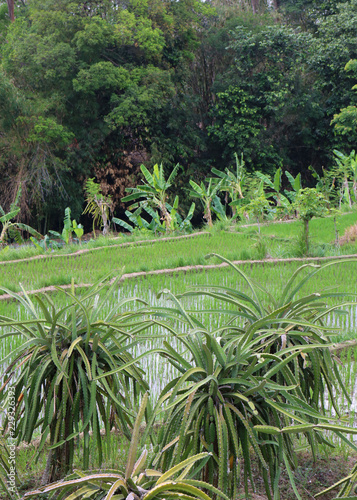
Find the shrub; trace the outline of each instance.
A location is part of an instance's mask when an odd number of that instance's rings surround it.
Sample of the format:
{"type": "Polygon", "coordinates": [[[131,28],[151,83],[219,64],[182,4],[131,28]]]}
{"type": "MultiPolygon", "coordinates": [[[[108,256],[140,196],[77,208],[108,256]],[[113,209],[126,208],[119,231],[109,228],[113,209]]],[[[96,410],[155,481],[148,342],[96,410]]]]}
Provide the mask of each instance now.
{"type": "MultiPolygon", "coordinates": [[[[206,450],[212,454],[201,473],[201,478],[212,483],[231,498],[236,498],[241,477],[239,465],[242,454],[245,492],[247,496],[249,480],[253,484],[250,453],[253,448],[259,462],[267,496],[271,499],[279,499],[279,479],[284,462],[294,488],[292,469],[296,463],[294,434],[305,435],[308,444],[315,455],[318,443],[330,444],[320,431],[326,429],[339,433],[357,433],[357,430],[338,425],[339,411],[336,396],[342,390],[350,401],[339,375],[337,365],[329,349],[328,335],[332,333],[323,323],[323,319],[333,308],[327,308],[324,302],[329,294],[317,293],[301,297],[297,296],[303,285],[324,267],[304,265],[292,275],[278,299],[274,299],[261,285],[255,284],[237,267],[222,258],[233,268],[251,290],[249,294],[219,286],[188,292],[182,296],[203,294],[222,301],[222,314],[229,303],[229,320],[215,332],[209,332],[193,315],[185,311],[179,299],[171,295],[175,307],[157,312],[189,326],[189,333],[175,333],[177,340],[182,343],[187,354],[183,357],[166,342],[163,355],[181,374],[164,388],[154,411],[160,416],[165,405],[165,426],[156,439],[163,453],[158,463],[164,468],[171,467],[179,455],[185,458],[206,450]],[[325,415],[325,389],[330,394],[337,416],[334,420],[325,415]],[[296,284],[296,279],[301,271],[310,267],[314,268],[296,284]],[[261,298],[263,291],[265,304],[261,298]]],[[[205,312],[211,315],[212,309],[205,312]]]]}
{"type": "Polygon", "coordinates": [[[187,479],[194,464],[207,458],[208,453],[202,453],[191,457],[186,460],[176,463],[174,467],[164,473],[150,469],[144,469],[148,453],[146,447],[136,461],[137,454],[140,426],[147,404],[147,393],[144,397],[135,422],[125,471],[105,471],[85,473],[76,473],[70,479],[46,486],[25,495],[24,498],[37,498],[43,494],[50,494],[50,497],[60,495],[61,500],[80,498],[88,498],[92,500],[126,500],[156,500],[168,498],[194,500],[210,500],[209,496],[202,491],[202,487],[213,492],[225,500],[230,500],[212,486],[198,481],[187,479]]]}
{"type": "Polygon", "coordinates": [[[322,193],[318,192],[316,188],[304,188],[298,192],[294,202],[294,206],[298,213],[303,223],[302,244],[305,250],[304,253],[308,254],[309,250],[309,222],[314,217],[323,217],[327,215],[327,201],[322,193]]]}
{"type": "MultiPolygon", "coordinates": [[[[0,392],[0,400],[4,401],[6,388],[10,383],[15,389],[15,398],[17,402],[15,410],[17,442],[30,442],[36,430],[41,430],[41,441],[37,451],[38,456],[42,449],[49,438],[49,454],[43,481],[54,480],[67,474],[72,468],[76,436],[83,432],[83,467],[89,468],[89,435],[91,428],[101,462],[103,450],[102,438],[100,434],[100,418],[104,423],[107,435],[115,422],[119,424],[124,434],[129,438],[133,419],[133,404],[129,395],[133,393],[134,398],[143,390],[148,389],[140,370],[136,367],[131,356],[124,346],[126,339],[131,336],[130,330],[144,322],[135,320],[135,314],[126,313],[120,314],[112,309],[102,320],[101,313],[107,297],[113,290],[115,282],[101,301],[98,296],[103,286],[98,283],[77,298],[73,287],[70,291],[58,289],[60,293],[67,296],[68,305],[59,310],[49,295],[34,295],[33,300],[23,291],[23,296],[4,289],[26,309],[30,320],[18,321],[0,316],[0,328],[10,327],[13,331],[0,335],[0,341],[6,337],[21,335],[25,341],[2,360],[6,367],[0,392]]],[[[6,418],[3,425],[5,432],[9,422],[6,418]]]]}

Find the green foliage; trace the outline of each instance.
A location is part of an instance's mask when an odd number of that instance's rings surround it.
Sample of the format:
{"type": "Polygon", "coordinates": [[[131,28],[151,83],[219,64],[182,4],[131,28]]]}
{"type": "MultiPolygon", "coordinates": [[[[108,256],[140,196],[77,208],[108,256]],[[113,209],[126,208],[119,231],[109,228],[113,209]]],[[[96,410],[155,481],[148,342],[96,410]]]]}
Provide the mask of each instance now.
{"type": "MultiPolygon", "coordinates": [[[[244,167],[245,163],[243,159],[243,152],[239,161],[237,153],[234,153],[235,158],[236,162],[236,170],[237,171],[233,172],[228,168],[225,169],[225,173],[220,171],[215,168],[212,168],[212,173],[224,180],[220,187],[220,191],[224,191],[228,192],[232,201],[244,198],[242,190],[243,184],[245,177],[245,171],[244,167]]],[[[236,212],[235,206],[233,209],[233,216],[235,216],[236,212]]]]}
{"type": "Polygon", "coordinates": [[[232,30],[229,48],[234,56],[234,61],[224,79],[217,84],[217,101],[213,112],[214,124],[208,130],[222,148],[225,158],[233,150],[243,151],[248,168],[269,173],[276,170],[276,165],[283,162],[287,164],[292,163],[290,152],[297,137],[293,137],[291,119],[297,128],[302,117],[298,111],[307,106],[308,97],[306,93],[303,68],[310,38],[308,34],[297,32],[291,28],[276,24],[271,20],[262,20],[260,27],[246,26],[242,23],[232,30]],[[290,144],[286,143],[280,133],[284,130],[290,135],[290,144]],[[276,135],[279,128],[279,137],[276,135]]]}
{"type": "MultiPolygon", "coordinates": [[[[99,281],[79,297],[75,295],[73,286],[70,292],[60,288],[59,293],[66,297],[68,304],[58,308],[49,295],[35,295],[32,300],[23,289],[23,296],[3,288],[2,290],[11,295],[27,311],[29,319],[17,321],[4,316],[0,317],[1,339],[21,336],[25,340],[7,356],[3,360],[5,367],[0,395],[2,403],[6,405],[6,386],[14,387],[16,403],[15,411],[17,443],[32,441],[35,432],[40,432],[40,443],[35,453],[38,457],[49,439],[49,453],[44,478],[45,482],[58,479],[71,471],[74,457],[74,447],[79,434],[83,432],[83,467],[88,469],[90,450],[90,430],[101,461],[106,447],[100,432],[100,422],[103,422],[108,436],[113,425],[118,425],[125,436],[130,437],[129,429],[132,424],[135,399],[147,387],[139,370],[125,347],[126,339],[131,338],[131,331],[146,327],[143,319],[136,321],[136,314],[118,312],[130,299],[122,299],[113,309],[103,314],[106,299],[116,286],[115,282],[99,301],[98,296],[104,286],[99,281]]],[[[6,416],[3,424],[5,433],[9,422],[6,416]]]]}
{"type": "MultiPolygon", "coordinates": [[[[5,437],[1,435],[0,438],[0,489],[8,495],[8,498],[12,498],[12,494],[9,490],[7,486],[7,478],[10,471],[9,465],[10,454],[10,450],[5,437]]],[[[2,433],[2,429],[0,429],[1,431],[2,433]]]]}
{"type": "Polygon", "coordinates": [[[314,168],[310,166],[309,169],[312,173],[312,175],[316,181],[316,189],[323,194],[328,203],[329,210],[332,203],[334,206],[336,202],[336,189],[335,191],[336,183],[336,173],[334,169],[328,170],[322,166],[322,175],[320,175],[314,168]]]}
{"type": "Polygon", "coordinates": [[[223,228],[225,224],[229,224],[234,221],[235,217],[229,218],[226,213],[226,208],[222,203],[219,197],[217,195],[213,200],[212,209],[212,211],[216,216],[219,221],[223,223],[223,228]]]}
{"type": "Polygon", "coordinates": [[[294,204],[295,208],[299,214],[299,217],[304,221],[310,221],[314,217],[322,217],[327,215],[327,202],[325,198],[322,193],[318,192],[316,188],[305,188],[298,191],[294,204]]]}
{"type": "Polygon", "coordinates": [[[290,215],[292,208],[291,204],[288,198],[280,192],[282,183],[282,169],[280,166],[276,171],[273,178],[273,183],[268,176],[260,172],[256,172],[257,177],[263,181],[273,192],[267,196],[271,196],[275,199],[277,206],[277,216],[286,216],[290,215]]]}
{"type": "Polygon", "coordinates": [[[93,218],[93,233],[95,237],[95,225],[100,224],[103,229],[103,236],[108,234],[110,225],[109,220],[109,213],[112,208],[111,196],[106,196],[102,194],[101,188],[100,184],[95,183],[93,178],[88,178],[85,185],[86,199],[87,205],[84,210],[82,214],[89,213],[93,218]]]}
{"type": "Polygon", "coordinates": [[[301,237],[303,245],[302,246],[304,255],[309,253],[309,222],[314,217],[323,217],[327,215],[328,211],[327,205],[328,205],[327,201],[323,194],[315,188],[306,188],[304,189],[300,189],[295,198],[294,203],[294,207],[303,223],[303,232],[301,237]]]}
{"type": "MultiPolygon", "coordinates": [[[[239,212],[240,215],[248,214],[249,217],[253,217],[260,225],[263,221],[265,216],[271,209],[270,201],[265,197],[265,194],[257,194],[257,196],[253,198],[250,202],[240,207],[239,212]]],[[[239,200],[233,203],[238,204],[239,200]]]]}
{"type": "Polygon", "coordinates": [[[61,234],[55,231],[51,230],[48,232],[55,237],[60,239],[67,245],[72,241],[72,237],[73,233],[74,233],[80,242],[84,232],[83,226],[81,224],[77,224],[76,220],[71,220],[71,211],[69,207],[65,208],[64,226],[61,234]]]}
{"type": "Polygon", "coordinates": [[[15,239],[16,243],[21,243],[23,241],[22,236],[22,231],[26,231],[33,235],[41,238],[41,236],[36,230],[25,224],[18,222],[11,221],[17,216],[18,216],[21,210],[18,205],[21,194],[21,186],[17,192],[16,197],[13,203],[11,204],[9,212],[6,213],[0,204],[0,222],[2,226],[0,236],[0,248],[4,247],[9,239],[15,239]]]}
{"type": "Polygon", "coordinates": [[[257,119],[258,109],[253,97],[237,86],[230,86],[224,91],[217,93],[218,101],[215,107],[214,114],[216,121],[209,129],[209,133],[219,143],[223,144],[225,156],[231,156],[232,152],[237,150],[244,151],[245,157],[250,159],[253,155],[253,151],[259,149],[259,134],[261,133],[262,127],[257,119]]]}
{"type": "MultiPolygon", "coordinates": [[[[112,221],[132,233],[137,229],[142,232],[145,231],[155,233],[164,233],[168,230],[165,226],[165,221],[162,221],[157,213],[149,206],[142,202],[133,213],[126,209],[125,214],[133,226],[121,219],[113,217],[112,221]],[[152,219],[149,223],[140,215],[144,212],[152,219]]],[[[171,219],[171,231],[178,232],[188,232],[192,231],[191,220],[193,216],[196,204],[192,203],[187,215],[183,220],[178,211],[178,197],[176,195],[173,206],[166,203],[166,208],[171,219]]]]}
{"type": "Polygon", "coordinates": [[[301,173],[297,174],[298,175],[294,178],[288,171],[285,171],[285,175],[286,175],[289,181],[292,191],[285,191],[286,196],[289,198],[292,203],[294,203],[297,195],[302,188],[301,179],[301,173]]]}
{"type": "Polygon", "coordinates": [[[349,155],[346,155],[341,152],[337,150],[334,150],[335,160],[337,164],[338,168],[336,175],[342,177],[341,195],[340,198],[340,206],[343,199],[347,202],[350,209],[352,205],[350,190],[349,185],[349,181],[352,177],[354,199],[357,203],[357,155],[355,151],[356,150],[352,150],[349,155]]]}
{"type": "Polygon", "coordinates": [[[209,178],[207,187],[202,181],[199,185],[191,179],[189,182],[191,186],[190,195],[193,197],[199,198],[204,208],[204,213],[203,217],[207,223],[210,228],[213,226],[212,220],[211,205],[217,194],[220,191],[223,180],[223,178],[217,182],[214,178],[209,178]]]}
{"type": "MultiPolygon", "coordinates": [[[[299,293],[303,285],[332,263],[322,266],[304,265],[293,274],[276,300],[262,285],[251,281],[242,270],[222,257],[249,288],[249,293],[220,286],[206,286],[202,289],[187,292],[177,298],[170,294],[174,307],[157,309],[157,314],[183,323],[185,327],[169,327],[189,356],[182,357],[167,341],[162,355],[179,371],[179,375],[164,388],[157,403],[155,411],[158,415],[165,411],[165,428],[158,435],[157,442],[163,454],[157,461],[164,469],[173,465],[178,457],[186,458],[203,450],[213,454],[199,475],[232,498],[236,498],[239,480],[243,474],[246,495],[248,496],[248,483],[253,484],[251,464],[251,448],[257,456],[268,499],[279,498],[279,477],[284,463],[292,480],[291,470],[296,464],[294,433],[305,435],[312,452],[316,454],[318,442],[330,445],[321,432],[326,429],[338,433],[349,433],[352,429],[339,423],[339,410],[335,392],[343,391],[348,396],[339,376],[337,363],[328,349],[331,331],[322,321],[334,308],[327,308],[325,302],[330,293],[315,293],[300,297],[299,293]],[[203,295],[221,302],[220,312],[227,312],[227,320],[220,323],[220,327],[212,333],[191,313],[184,309],[179,298],[203,295]],[[337,416],[333,421],[325,415],[325,389],[330,393],[337,416]],[[241,455],[244,459],[243,472],[238,468],[241,455]],[[297,281],[306,268],[312,269],[297,281]]],[[[214,312],[209,308],[204,311],[208,317],[214,312]]]]}
{"type": "MultiPolygon", "coordinates": [[[[147,211],[153,208],[159,211],[160,216],[167,231],[171,231],[175,229],[175,217],[178,206],[178,197],[175,198],[173,207],[169,208],[168,202],[168,190],[172,185],[178,173],[179,165],[174,168],[166,181],[163,166],[156,164],[153,169],[152,175],[144,165],[140,167],[146,182],[134,188],[127,188],[128,191],[131,191],[131,194],[121,199],[123,202],[127,202],[140,199],[140,201],[130,206],[130,209],[145,208],[147,211]]],[[[157,216],[153,215],[153,219],[158,218],[157,216]]]]}
{"type": "Polygon", "coordinates": [[[81,69],[73,83],[73,87],[76,92],[81,92],[88,95],[95,95],[96,92],[107,91],[112,91],[116,89],[125,90],[128,86],[130,82],[130,78],[129,71],[124,68],[114,66],[110,61],[100,61],[100,62],[93,64],[87,69],[81,69]]]}
{"type": "Polygon", "coordinates": [[[54,498],[59,492],[61,500],[79,498],[83,495],[93,500],[97,500],[114,498],[118,500],[134,500],[139,499],[156,500],[168,498],[183,498],[195,500],[210,500],[209,496],[201,490],[203,488],[218,495],[218,497],[228,500],[225,495],[209,484],[190,479],[190,472],[195,463],[207,459],[209,453],[201,453],[182,461],[177,460],[174,466],[163,473],[152,469],[144,469],[148,453],[145,447],[138,458],[137,454],[140,434],[140,425],[147,407],[148,395],[145,394],[138,412],[133,430],[127,462],[125,471],[102,471],[86,473],[77,472],[65,481],[49,485],[32,492],[25,494],[24,498],[38,498],[43,494],[50,494],[49,498],[54,498]]]}
{"type": "Polygon", "coordinates": [[[357,486],[357,463],[352,469],[349,475],[330,487],[318,493],[315,497],[317,498],[328,493],[332,490],[338,487],[342,486],[337,496],[334,500],[338,500],[339,498],[343,498],[351,500],[355,500],[356,496],[350,496],[357,492],[356,488],[357,486]]]}
{"type": "MultiPolygon", "coordinates": [[[[348,135],[353,137],[355,135],[357,128],[357,107],[354,105],[349,105],[349,106],[342,108],[339,113],[336,113],[331,121],[331,125],[333,125],[335,133],[342,136],[348,135]]],[[[357,65],[357,60],[352,59],[345,65],[345,71],[352,72],[356,75],[357,65]]],[[[352,88],[352,90],[357,90],[357,86],[355,84],[352,88]]]]}

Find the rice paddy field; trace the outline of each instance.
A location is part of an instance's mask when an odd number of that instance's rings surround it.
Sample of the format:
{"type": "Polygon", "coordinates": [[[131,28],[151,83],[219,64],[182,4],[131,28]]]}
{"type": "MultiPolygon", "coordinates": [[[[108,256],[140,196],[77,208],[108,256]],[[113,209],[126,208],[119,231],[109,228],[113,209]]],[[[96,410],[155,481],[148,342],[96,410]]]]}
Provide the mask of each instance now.
{"type": "MultiPolygon", "coordinates": [[[[231,260],[248,260],[261,259],[266,256],[271,259],[297,257],[297,247],[298,234],[301,229],[301,222],[295,221],[290,223],[276,224],[262,227],[260,236],[256,227],[234,227],[232,232],[217,231],[183,239],[163,241],[159,239],[152,241],[131,242],[131,246],[120,246],[115,239],[116,244],[89,249],[80,247],[84,253],[63,254],[66,249],[56,253],[47,253],[40,258],[29,258],[1,261],[2,255],[0,254],[0,286],[15,291],[20,291],[20,282],[27,291],[53,285],[62,285],[70,283],[72,278],[76,284],[94,282],[110,272],[123,270],[128,273],[206,264],[205,255],[209,253],[217,253],[231,260]],[[262,255],[262,240],[264,251],[262,255]]],[[[333,245],[335,231],[333,219],[329,217],[325,219],[312,219],[311,224],[312,254],[317,257],[353,254],[357,253],[357,241],[341,247],[333,245]]],[[[341,235],[347,227],[357,222],[357,212],[340,216],[338,225],[341,235]]],[[[17,256],[12,250],[10,255],[13,259],[17,256]]],[[[2,256],[7,259],[9,255],[8,251],[2,256]]],[[[72,245],[69,249],[74,250],[78,247],[72,245]]],[[[114,240],[107,239],[109,243],[114,240]]]]}
{"type": "MultiPolygon", "coordinates": [[[[261,227],[261,234],[266,242],[270,258],[261,263],[252,263],[248,259],[259,258],[256,242],[258,237],[255,227],[237,228],[232,232],[216,231],[188,239],[152,242],[122,247],[107,246],[77,255],[47,255],[43,258],[0,262],[0,287],[15,291],[21,290],[20,282],[27,291],[53,285],[68,285],[73,278],[76,284],[93,283],[111,272],[113,277],[122,273],[148,272],[168,268],[173,270],[169,273],[134,276],[117,283],[102,312],[104,318],[107,311],[117,307],[122,298],[138,298],[144,301],[152,308],[170,307],[170,292],[178,296],[195,287],[219,286],[249,292],[247,284],[230,266],[196,270],[174,271],[178,267],[221,263],[217,257],[205,260],[206,253],[217,253],[231,260],[246,260],[239,267],[246,275],[266,289],[276,299],[293,273],[304,263],[293,261],[277,261],[273,259],[292,256],[300,224],[293,222],[261,227]]],[[[327,315],[326,325],[335,328],[330,341],[337,343],[357,339],[357,243],[350,244],[345,247],[334,247],[335,230],[332,218],[312,220],[311,233],[316,255],[322,257],[349,254],[356,254],[356,259],[343,259],[317,272],[299,291],[300,296],[314,293],[333,292],[345,294],[344,298],[336,297],[329,299],[329,305],[347,302],[345,306],[327,315]]],[[[181,298],[183,306],[200,320],[212,332],[225,323],[234,307],[207,296],[181,298]]],[[[340,354],[341,374],[353,401],[352,408],[341,395],[340,404],[346,415],[344,425],[357,426],[357,349],[353,347],[340,354]]],[[[164,385],[176,375],[174,369],[166,364],[156,355],[142,357],[141,364],[150,387],[150,398],[155,401],[164,385]]],[[[141,341],[131,349],[135,357],[159,346],[164,338],[175,348],[180,349],[175,340],[164,327],[154,326],[143,334],[141,341]]],[[[0,300],[0,315],[19,320],[29,319],[20,303],[14,300],[0,300]]],[[[0,345],[0,361],[23,341],[19,336],[15,341],[12,337],[3,340],[0,345]]],[[[341,216],[338,223],[340,234],[357,220],[357,213],[341,216]]],[[[65,294],[55,291],[50,296],[59,308],[66,304],[65,294]]],[[[335,439],[338,454],[349,455],[347,443],[335,439]]],[[[147,307],[130,302],[122,311],[138,307],[147,307]]],[[[334,410],[326,393],[326,399],[330,413],[334,417],[334,410]]],[[[313,268],[305,267],[300,276],[305,276],[313,268]]],[[[260,294],[263,302],[268,295],[261,289],[260,294]]],[[[186,327],[183,323],[175,326],[183,332],[186,327]]],[[[76,293],[81,294],[80,285],[76,293]]]]}

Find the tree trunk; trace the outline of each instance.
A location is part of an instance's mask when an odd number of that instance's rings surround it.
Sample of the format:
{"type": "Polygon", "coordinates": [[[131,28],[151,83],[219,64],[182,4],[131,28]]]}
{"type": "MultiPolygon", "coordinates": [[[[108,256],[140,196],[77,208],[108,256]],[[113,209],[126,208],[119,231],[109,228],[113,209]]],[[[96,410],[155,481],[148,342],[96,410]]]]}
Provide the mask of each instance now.
{"type": "Polygon", "coordinates": [[[347,192],[347,197],[349,208],[352,208],[352,206],[350,192],[348,182],[347,176],[344,181],[345,191],[346,194],[347,192]]]}
{"type": "Polygon", "coordinates": [[[163,220],[166,227],[166,231],[169,232],[171,231],[172,227],[172,220],[171,216],[166,207],[166,203],[164,202],[160,205],[160,209],[163,220]]]}
{"type": "Polygon", "coordinates": [[[210,205],[211,201],[209,201],[206,205],[206,207],[204,217],[206,220],[210,228],[211,227],[213,226],[212,219],[211,210],[210,205]]]}
{"type": "Polygon", "coordinates": [[[251,0],[251,4],[253,13],[256,14],[258,12],[258,8],[259,0],[251,0]]]}
{"type": "Polygon", "coordinates": [[[335,239],[335,246],[337,247],[339,244],[339,235],[337,227],[336,215],[333,220],[334,220],[335,239]]]}
{"type": "Polygon", "coordinates": [[[14,13],[14,0],[7,0],[8,10],[9,17],[12,22],[15,20],[14,13]]]}

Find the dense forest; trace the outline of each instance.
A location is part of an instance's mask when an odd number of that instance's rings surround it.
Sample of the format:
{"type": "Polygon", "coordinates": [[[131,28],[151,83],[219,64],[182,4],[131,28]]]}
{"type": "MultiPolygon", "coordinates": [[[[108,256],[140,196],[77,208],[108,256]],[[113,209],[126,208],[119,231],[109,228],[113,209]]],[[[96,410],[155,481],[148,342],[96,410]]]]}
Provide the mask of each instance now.
{"type": "Polygon", "coordinates": [[[162,164],[169,172],[178,162],[181,170],[175,186],[184,206],[190,204],[187,188],[189,178],[199,182],[210,174],[213,166],[221,170],[234,163],[234,153],[243,154],[248,172],[260,171],[272,175],[280,166],[294,175],[301,171],[304,186],[313,184],[312,174],[332,167],[334,147],[347,154],[355,147],[357,132],[357,94],[353,88],[357,77],[357,0],[340,3],[332,0],[81,0],[8,0],[0,5],[0,206],[9,207],[21,185],[21,217],[42,232],[58,227],[63,218],[64,208],[70,206],[74,217],[80,218],[84,205],[84,183],[90,177],[101,184],[103,192],[112,196],[116,215],[123,211],[126,188],[136,185],[141,175],[140,165],[162,164]]]}

